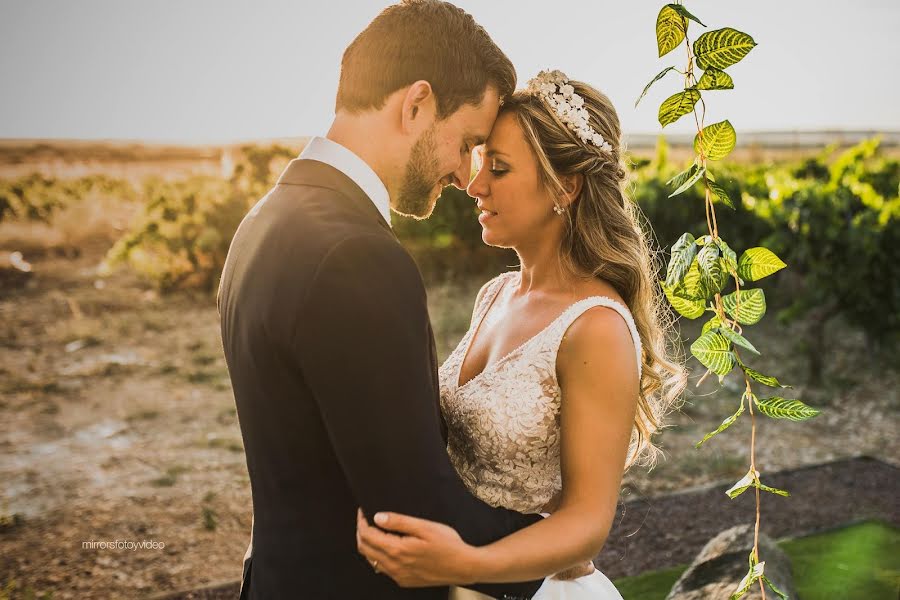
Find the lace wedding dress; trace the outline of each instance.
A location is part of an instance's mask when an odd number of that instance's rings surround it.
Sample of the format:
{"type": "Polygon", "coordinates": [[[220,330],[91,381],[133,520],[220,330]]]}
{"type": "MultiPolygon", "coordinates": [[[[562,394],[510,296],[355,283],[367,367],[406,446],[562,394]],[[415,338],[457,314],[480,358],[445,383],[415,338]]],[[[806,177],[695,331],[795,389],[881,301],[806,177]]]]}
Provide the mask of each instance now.
{"type": "MultiPolygon", "coordinates": [[[[604,296],[589,297],[571,305],[544,329],[467,382],[460,385],[460,371],[474,335],[497,298],[503,291],[515,288],[510,283],[519,279],[519,272],[508,272],[491,281],[474,312],[471,327],[440,369],[441,408],[448,426],[448,452],[452,462],[468,489],[486,503],[525,513],[538,513],[561,489],[560,446],[560,412],[561,391],[556,378],[556,356],[562,338],[572,323],[588,309],[602,305],[615,310],[626,320],[634,341],[639,368],[641,364],[640,339],[630,313],[621,303],[604,296]]],[[[532,600],[622,600],[621,596],[607,577],[595,569],[592,573],[573,580],[547,579],[532,600]]],[[[488,597],[468,589],[453,587],[450,596],[451,600],[474,600],[488,597]]]]}

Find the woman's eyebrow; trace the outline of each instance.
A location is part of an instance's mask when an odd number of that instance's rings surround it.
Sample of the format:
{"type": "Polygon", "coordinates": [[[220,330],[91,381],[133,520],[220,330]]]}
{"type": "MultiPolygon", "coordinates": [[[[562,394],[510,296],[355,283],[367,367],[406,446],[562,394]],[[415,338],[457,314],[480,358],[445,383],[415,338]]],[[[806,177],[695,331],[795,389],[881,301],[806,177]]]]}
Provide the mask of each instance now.
{"type": "Polygon", "coordinates": [[[492,157],[500,155],[501,156],[508,156],[507,154],[499,150],[493,149],[491,149],[486,151],[485,156],[488,157],[492,157]]]}

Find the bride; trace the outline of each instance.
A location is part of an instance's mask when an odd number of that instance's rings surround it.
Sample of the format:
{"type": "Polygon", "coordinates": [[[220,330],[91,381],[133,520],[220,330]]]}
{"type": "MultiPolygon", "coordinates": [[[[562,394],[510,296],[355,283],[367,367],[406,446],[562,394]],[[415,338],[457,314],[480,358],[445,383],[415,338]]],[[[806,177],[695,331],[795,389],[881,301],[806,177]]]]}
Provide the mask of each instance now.
{"type": "MultiPolygon", "coordinates": [[[[358,548],[374,567],[404,587],[520,581],[547,577],[534,599],[620,600],[616,587],[591,562],[603,546],[612,525],[624,470],[637,463],[651,465],[658,451],[650,439],[685,387],[685,370],[666,346],[672,327],[656,284],[654,260],[632,203],[625,198],[618,115],[607,97],[592,87],[557,72],[541,72],[526,88],[507,99],[476,164],[479,170],[466,191],[477,200],[484,243],[492,246],[514,248],[522,266],[488,282],[478,293],[470,329],[440,369],[441,408],[448,427],[448,451],[455,468],[470,491],[486,503],[526,513],[543,513],[546,519],[484,547],[468,546],[450,526],[391,512],[374,516],[379,529],[358,518],[358,548]]],[[[487,598],[476,592],[455,586],[451,599],[487,598]]]]}

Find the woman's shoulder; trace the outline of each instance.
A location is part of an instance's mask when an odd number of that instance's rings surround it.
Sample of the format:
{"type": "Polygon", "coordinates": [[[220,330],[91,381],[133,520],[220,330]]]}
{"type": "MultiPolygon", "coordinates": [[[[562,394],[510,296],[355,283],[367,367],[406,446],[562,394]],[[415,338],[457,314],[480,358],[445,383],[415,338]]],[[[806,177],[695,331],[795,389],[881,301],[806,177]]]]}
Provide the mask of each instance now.
{"type": "Polygon", "coordinates": [[[568,361],[610,364],[634,363],[641,351],[639,334],[628,306],[619,293],[607,282],[588,283],[579,292],[580,299],[574,306],[575,310],[561,343],[559,350],[559,359],[563,365],[568,361]]]}

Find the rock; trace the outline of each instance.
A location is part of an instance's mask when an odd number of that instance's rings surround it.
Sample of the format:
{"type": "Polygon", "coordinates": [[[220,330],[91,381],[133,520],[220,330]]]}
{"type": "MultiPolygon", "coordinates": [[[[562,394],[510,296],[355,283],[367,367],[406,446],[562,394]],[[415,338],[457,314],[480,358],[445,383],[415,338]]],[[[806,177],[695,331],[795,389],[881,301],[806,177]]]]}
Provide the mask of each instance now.
{"type": "MultiPolygon", "coordinates": [[[[748,571],[748,556],[753,544],[753,524],[744,524],[722,531],[703,547],[691,565],[682,575],[673,587],[665,600],[728,600],[748,571]]],[[[760,559],[765,562],[765,576],[792,600],[798,600],[793,582],[790,559],[768,536],[760,531],[759,542],[760,559]]],[[[759,582],[755,582],[741,600],[761,600],[759,582]]],[[[766,600],[778,599],[777,595],[767,585],[766,600]]]]}

